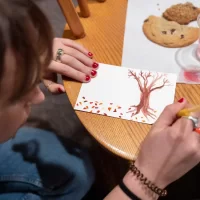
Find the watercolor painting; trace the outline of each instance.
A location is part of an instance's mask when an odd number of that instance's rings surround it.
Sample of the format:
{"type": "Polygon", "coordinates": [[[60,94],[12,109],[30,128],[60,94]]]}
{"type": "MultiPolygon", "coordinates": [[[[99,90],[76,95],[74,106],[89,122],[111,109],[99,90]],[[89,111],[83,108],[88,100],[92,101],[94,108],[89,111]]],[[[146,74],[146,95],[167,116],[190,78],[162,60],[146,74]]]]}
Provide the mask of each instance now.
{"type": "Polygon", "coordinates": [[[74,109],[80,111],[89,113],[94,114],[102,115],[106,117],[112,117],[121,119],[134,121],[142,123],[153,124],[159,116],[162,111],[166,105],[173,103],[175,91],[176,83],[177,76],[174,74],[155,72],[136,69],[124,68],[100,63],[98,71],[98,76],[92,79],[90,83],[83,83],[76,102],[74,109]]]}
{"type": "Polygon", "coordinates": [[[98,101],[90,101],[86,98],[88,97],[83,96],[81,100],[76,103],[76,107],[83,111],[88,112],[95,114],[100,114],[106,116],[110,116],[118,118],[123,118],[123,112],[124,112],[122,107],[117,104],[111,103],[105,103],[98,101]]]}
{"type": "Polygon", "coordinates": [[[129,78],[132,78],[136,80],[138,84],[138,88],[141,94],[140,95],[140,101],[138,105],[133,105],[129,107],[129,111],[126,113],[131,113],[131,117],[132,117],[142,112],[144,116],[148,119],[148,117],[155,119],[156,117],[155,112],[156,114],[156,109],[151,108],[150,104],[149,106],[149,102],[151,95],[151,93],[157,90],[161,90],[163,87],[168,86],[172,86],[169,81],[166,77],[166,74],[161,74],[157,73],[152,74],[152,72],[145,72],[141,71],[137,74],[135,71],[131,70],[129,70],[128,75],[129,78]],[[161,84],[157,84],[159,80],[163,80],[161,84]]]}

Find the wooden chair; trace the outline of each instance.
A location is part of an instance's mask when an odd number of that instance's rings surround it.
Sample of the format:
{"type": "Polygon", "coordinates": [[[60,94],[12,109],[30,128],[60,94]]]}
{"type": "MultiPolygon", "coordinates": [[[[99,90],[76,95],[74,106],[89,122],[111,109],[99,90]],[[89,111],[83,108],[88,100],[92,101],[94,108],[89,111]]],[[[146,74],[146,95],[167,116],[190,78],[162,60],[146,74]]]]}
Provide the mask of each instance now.
{"type": "MultiPolygon", "coordinates": [[[[75,38],[81,38],[85,37],[85,32],[82,24],[81,23],[78,15],[73,4],[72,0],[57,0],[65,17],[70,28],[75,38]]],[[[79,5],[80,11],[80,16],[86,18],[90,16],[90,13],[88,5],[87,0],[77,0],[79,5]]],[[[99,2],[103,2],[107,0],[98,0],[99,2]]]]}

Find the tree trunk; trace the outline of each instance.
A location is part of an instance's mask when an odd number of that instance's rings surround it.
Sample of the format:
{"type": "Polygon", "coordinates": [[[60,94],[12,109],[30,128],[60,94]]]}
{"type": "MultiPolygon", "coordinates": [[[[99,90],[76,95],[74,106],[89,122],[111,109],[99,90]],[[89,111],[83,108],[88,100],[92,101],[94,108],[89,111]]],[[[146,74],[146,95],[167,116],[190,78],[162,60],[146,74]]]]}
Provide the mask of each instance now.
{"type": "Polygon", "coordinates": [[[131,117],[132,117],[140,113],[140,110],[144,115],[145,117],[149,117],[147,116],[153,117],[151,116],[152,114],[153,113],[149,112],[149,108],[151,111],[151,108],[149,106],[150,93],[151,93],[148,89],[144,89],[142,93],[141,91],[140,99],[140,103],[136,106],[132,106],[134,109],[130,111],[128,111],[132,113],[131,117]]]}
{"type": "Polygon", "coordinates": [[[147,90],[141,94],[143,99],[143,107],[141,109],[142,113],[147,117],[146,115],[148,115],[148,110],[150,107],[149,106],[150,92],[147,90]]]}

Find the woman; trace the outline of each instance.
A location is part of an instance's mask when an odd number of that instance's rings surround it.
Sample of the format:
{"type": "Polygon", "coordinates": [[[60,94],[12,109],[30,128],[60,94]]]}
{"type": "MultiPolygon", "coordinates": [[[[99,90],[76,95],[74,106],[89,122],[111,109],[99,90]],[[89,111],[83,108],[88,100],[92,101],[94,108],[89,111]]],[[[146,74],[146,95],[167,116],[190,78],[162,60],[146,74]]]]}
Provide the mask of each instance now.
{"type": "MultiPolygon", "coordinates": [[[[2,144],[0,146],[0,199],[6,200],[23,199],[30,199],[39,200],[44,199],[61,200],[68,199],[77,200],[81,199],[89,189],[94,179],[93,170],[85,150],[79,148],[50,132],[38,129],[26,128],[19,129],[24,123],[29,115],[31,106],[39,103],[44,100],[44,96],[40,90],[38,84],[42,77],[49,90],[56,93],[59,89],[64,90],[63,85],[57,85],[52,78],[54,78],[53,72],[65,72],[62,62],[66,62],[66,56],[58,54],[60,50],[57,49],[54,55],[56,62],[52,61],[52,43],[53,39],[49,23],[41,11],[32,0],[10,0],[8,1],[0,0],[0,77],[0,141],[2,144]]],[[[165,194],[164,188],[182,176],[196,165],[200,159],[200,144],[199,135],[193,131],[194,128],[191,120],[187,118],[181,118],[177,119],[176,115],[178,111],[188,106],[186,99],[181,99],[180,101],[169,106],[165,109],[156,123],[155,123],[141,147],[139,155],[135,163],[125,176],[122,183],[113,190],[105,199],[123,200],[128,199],[157,199],[159,195],[154,191],[156,187],[150,188],[148,184],[144,185],[134,174],[134,170],[142,172],[146,178],[152,182],[165,194]]],[[[72,43],[68,43],[68,47],[80,52],[80,57],[76,57],[71,51],[72,62],[77,62],[81,69],[74,68],[76,65],[68,66],[67,75],[77,79],[88,81],[90,80],[92,70],[96,70],[98,66],[94,61],[84,58],[80,64],[81,57],[88,54],[87,50],[82,49],[78,46],[74,47],[72,43]],[[82,65],[87,60],[88,64],[82,65]],[[80,71],[83,67],[86,71],[80,71]]],[[[59,49],[68,50],[64,47],[59,45],[65,45],[65,40],[58,40],[63,44],[57,45],[59,49]]],[[[199,113],[195,113],[194,117],[199,117],[199,113]]],[[[90,53],[87,57],[91,57],[90,53]]]]}
{"type": "MultiPolygon", "coordinates": [[[[6,1],[0,0],[0,34],[1,38],[0,43],[0,105],[0,128],[1,132],[0,141],[2,144],[0,146],[0,199],[4,200],[15,199],[54,199],[58,200],[67,199],[80,199],[85,195],[92,185],[94,178],[94,173],[86,151],[61,138],[50,132],[37,129],[25,128],[20,129],[15,139],[11,139],[15,134],[18,128],[24,124],[30,112],[31,106],[39,103],[44,100],[44,96],[38,86],[42,76],[48,79],[52,77],[52,73],[46,72],[52,58],[52,47],[53,37],[50,25],[45,16],[33,2],[28,0],[12,0],[6,1]]],[[[53,90],[58,86],[63,87],[60,85],[50,84],[48,89],[53,90]]]]}

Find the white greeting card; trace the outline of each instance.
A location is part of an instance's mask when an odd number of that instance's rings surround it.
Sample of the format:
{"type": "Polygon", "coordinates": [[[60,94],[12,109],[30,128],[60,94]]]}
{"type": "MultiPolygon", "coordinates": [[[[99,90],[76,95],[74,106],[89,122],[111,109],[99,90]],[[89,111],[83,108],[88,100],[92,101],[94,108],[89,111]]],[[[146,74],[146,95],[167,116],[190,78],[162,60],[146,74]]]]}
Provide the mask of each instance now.
{"type": "MultiPolygon", "coordinates": [[[[180,48],[167,48],[154,43],[148,39],[144,34],[142,29],[145,18],[146,19],[151,15],[160,16],[160,18],[165,10],[173,5],[180,3],[185,3],[189,1],[185,0],[149,0],[151,1],[143,0],[128,0],[128,6],[127,11],[125,31],[123,53],[122,66],[133,68],[138,68],[143,70],[158,71],[166,73],[174,73],[178,75],[177,82],[186,83],[200,83],[190,81],[193,79],[197,80],[196,76],[191,78],[192,74],[184,73],[180,66],[176,60],[176,54],[180,48]]],[[[200,2],[197,0],[192,0],[188,2],[192,2],[194,6],[200,7],[200,2]]],[[[189,26],[198,27],[197,21],[189,23],[189,26]]],[[[198,44],[197,40],[194,44],[198,44]]],[[[199,70],[200,68],[200,61],[199,63],[199,70]]]]}
{"type": "Polygon", "coordinates": [[[124,119],[129,120],[150,124],[154,123],[166,105],[173,103],[174,99],[175,90],[176,84],[176,80],[177,76],[173,74],[162,73],[136,69],[117,67],[112,65],[100,64],[98,71],[98,75],[96,78],[92,79],[90,83],[83,83],[77,100],[74,109],[86,112],[124,119]]]}

